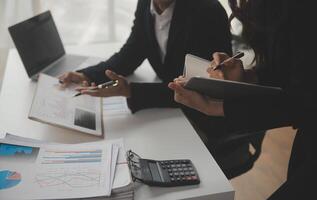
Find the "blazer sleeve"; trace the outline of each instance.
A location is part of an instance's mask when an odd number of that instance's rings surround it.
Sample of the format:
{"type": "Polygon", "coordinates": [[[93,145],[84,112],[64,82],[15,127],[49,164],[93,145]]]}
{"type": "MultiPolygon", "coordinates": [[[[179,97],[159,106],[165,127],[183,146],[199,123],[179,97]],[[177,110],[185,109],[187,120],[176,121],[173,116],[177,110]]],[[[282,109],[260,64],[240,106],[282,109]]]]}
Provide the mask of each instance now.
{"type": "Polygon", "coordinates": [[[144,10],[146,10],[145,1],[139,0],[135,14],[135,17],[130,35],[126,42],[120,50],[120,51],[116,53],[106,61],[79,71],[83,73],[91,80],[98,84],[103,82],[109,80],[105,75],[105,70],[109,69],[121,75],[126,76],[132,74],[138,66],[140,66],[146,57],[146,48],[144,42],[144,30],[142,21],[143,21],[144,10]]]}
{"type": "MultiPolygon", "coordinates": [[[[306,4],[300,3],[293,5],[296,12],[293,12],[289,22],[289,28],[288,32],[290,41],[288,47],[280,47],[279,50],[289,52],[284,59],[290,59],[289,66],[278,66],[283,68],[285,72],[284,76],[289,77],[289,85],[283,88],[284,92],[280,95],[275,97],[266,96],[258,97],[249,97],[245,99],[235,100],[224,100],[224,106],[225,118],[227,122],[227,129],[231,132],[249,132],[274,128],[291,125],[297,128],[301,128],[314,126],[314,122],[317,114],[317,101],[316,78],[317,70],[312,49],[317,48],[312,41],[316,36],[316,31],[314,31],[312,26],[306,26],[312,22],[313,17],[309,16],[312,12],[307,12],[306,4]]],[[[261,71],[259,75],[262,79],[270,79],[268,72],[261,71]]],[[[282,59],[279,63],[283,63],[282,59]]]]}
{"type": "Polygon", "coordinates": [[[151,108],[161,108],[168,107],[172,108],[174,107],[178,107],[181,105],[174,101],[174,93],[167,87],[168,83],[130,83],[131,93],[131,98],[128,98],[127,101],[129,107],[132,113],[134,113],[142,109],[151,108]]]}

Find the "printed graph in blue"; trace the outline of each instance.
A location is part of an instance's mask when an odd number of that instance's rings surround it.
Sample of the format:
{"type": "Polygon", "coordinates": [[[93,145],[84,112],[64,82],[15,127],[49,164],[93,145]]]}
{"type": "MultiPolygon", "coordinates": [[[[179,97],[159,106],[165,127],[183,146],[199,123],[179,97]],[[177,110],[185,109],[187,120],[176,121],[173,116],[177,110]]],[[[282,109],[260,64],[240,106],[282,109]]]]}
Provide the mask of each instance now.
{"type": "Polygon", "coordinates": [[[21,174],[20,174],[17,172],[15,172],[7,170],[3,170],[1,171],[0,172],[0,190],[5,189],[7,189],[13,187],[17,185],[21,182],[21,174]]]}
{"type": "Polygon", "coordinates": [[[38,153],[39,148],[33,147],[21,146],[17,145],[7,144],[0,143],[0,156],[30,156],[34,155],[38,153]]]}

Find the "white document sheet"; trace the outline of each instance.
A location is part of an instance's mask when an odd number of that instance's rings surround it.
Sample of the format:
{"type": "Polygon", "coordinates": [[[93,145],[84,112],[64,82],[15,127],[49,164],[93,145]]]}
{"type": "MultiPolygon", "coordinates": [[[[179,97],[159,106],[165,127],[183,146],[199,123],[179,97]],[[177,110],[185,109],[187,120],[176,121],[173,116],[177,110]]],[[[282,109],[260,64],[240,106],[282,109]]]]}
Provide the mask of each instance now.
{"type": "Polygon", "coordinates": [[[4,139],[0,139],[0,199],[14,200],[35,199],[50,199],[85,198],[104,196],[108,196],[111,194],[112,176],[113,178],[112,162],[116,163],[118,154],[118,147],[114,147],[115,151],[111,151],[113,146],[111,142],[96,142],[81,144],[43,144],[36,143],[34,148],[30,143],[28,146],[23,146],[32,141],[27,139],[26,140],[22,139],[16,139],[15,145],[12,145],[4,139]],[[18,141],[25,141],[22,146],[17,144],[18,141]]]}
{"type": "Polygon", "coordinates": [[[126,149],[125,149],[123,140],[121,139],[122,140],[117,140],[113,142],[112,141],[113,146],[118,146],[119,148],[119,152],[116,166],[114,182],[112,187],[112,191],[116,193],[117,193],[123,190],[129,190],[132,186],[132,180],[129,167],[127,162],[126,155],[126,149]]]}
{"type": "MultiPolygon", "coordinates": [[[[131,190],[133,184],[129,168],[126,157],[126,150],[125,148],[123,139],[116,139],[114,140],[107,140],[106,142],[112,144],[113,148],[116,147],[118,148],[118,152],[117,159],[114,176],[114,180],[112,188],[112,193],[119,193],[120,191],[124,191],[131,190]]],[[[96,143],[96,142],[92,143],[81,143],[84,145],[88,145],[96,143]]],[[[113,157],[115,156],[114,154],[113,157]]]]}
{"type": "Polygon", "coordinates": [[[38,121],[59,126],[68,128],[87,133],[98,136],[103,136],[102,104],[101,98],[92,97],[87,95],[83,95],[76,97],[72,97],[78,92],[75,90],[76,84],[66,88],[62,87],[57,78],[52,77],[44,74],[40,74],[37,87],[29,114],[29,118],[38,121]]]}
{"type": "Polygon", "coordinates": [[[113,116],[125,114],[131,114],[131,110],[128,108],[127,101],[125,97],[107,97],[103,99],[103,110],[105,115],[109,116],[113,116]]]}
{"type": "Polygon", "coordinates": [[[0,128],[0,139],[1,139],[5,138],[6,134],[6,132],[1,130],[0,128]]]}
{"type": "Polygon", "coordinates": [[[198,77],[209,78],[209,76],[207,72],[207,70],[210,66],[211,61],[206,60],[190,54],[187,54],[185,58],[185,64],[184,75],[186,79],[189,79],[194,77],[198,77]]]}

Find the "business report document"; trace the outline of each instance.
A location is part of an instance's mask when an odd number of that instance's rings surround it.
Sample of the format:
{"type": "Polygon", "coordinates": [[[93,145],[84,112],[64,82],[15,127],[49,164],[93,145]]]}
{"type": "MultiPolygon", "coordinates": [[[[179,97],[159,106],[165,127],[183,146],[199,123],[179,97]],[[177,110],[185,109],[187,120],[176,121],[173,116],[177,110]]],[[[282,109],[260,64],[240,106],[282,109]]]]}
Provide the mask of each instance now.
{"type": "Polygon", "coordinates": [[[102,99],[85,95],[74,97],[77,92],[75,89],[78,85],[73,84],[67,87],[62,87],[58,79],[44,74],[40,74],[37,85],[37,88],[33,100],[29,114],[29,118],[41,122],[71,129],[90,134],[97,136],[103,136],[104,131],[103,126],[103,120],[102,109],[103,111],[102,99]]]}
{"type": "Polygon", "coordinates": [[[110,196],[114,180],[115,166],[117,162],[119,147],[111,141],[97,142],[81,144],[63,144],[39,142],[8,135],[10,136],[0,140],[0,195],[1,199],[24,199],[56,199],[79,198],[86,198],[104,196],[110,196]]]}
{"type": "Polygon", "coordinates": [[[110,140],[75,144],[67,144],[47,142],[18,136],[5,133],[1,135],[0,142],[0,199],[15,200],[38,199],[75,199],[73,198],[113,200],[133,199],[133,186],[128,165],[125,156],[125,151],[123,139],[110,140]]]}

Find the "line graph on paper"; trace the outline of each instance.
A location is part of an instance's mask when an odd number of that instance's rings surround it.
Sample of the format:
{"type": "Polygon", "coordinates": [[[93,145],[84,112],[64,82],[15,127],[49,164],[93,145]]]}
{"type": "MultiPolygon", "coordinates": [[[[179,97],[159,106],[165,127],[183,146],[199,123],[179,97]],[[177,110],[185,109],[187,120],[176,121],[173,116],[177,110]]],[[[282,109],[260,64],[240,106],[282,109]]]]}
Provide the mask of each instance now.
{"type": "Polygon", "coordinates": [[[101,177],[102,175],[100,171],[93,169],[55,169],[53,170],[49,170],[46,172],[36,174],[35,181],[41,188],[59,188],[64,190],[68,189],[83,188],[91,188],[100,187],[101,185],[101,177]]]}

